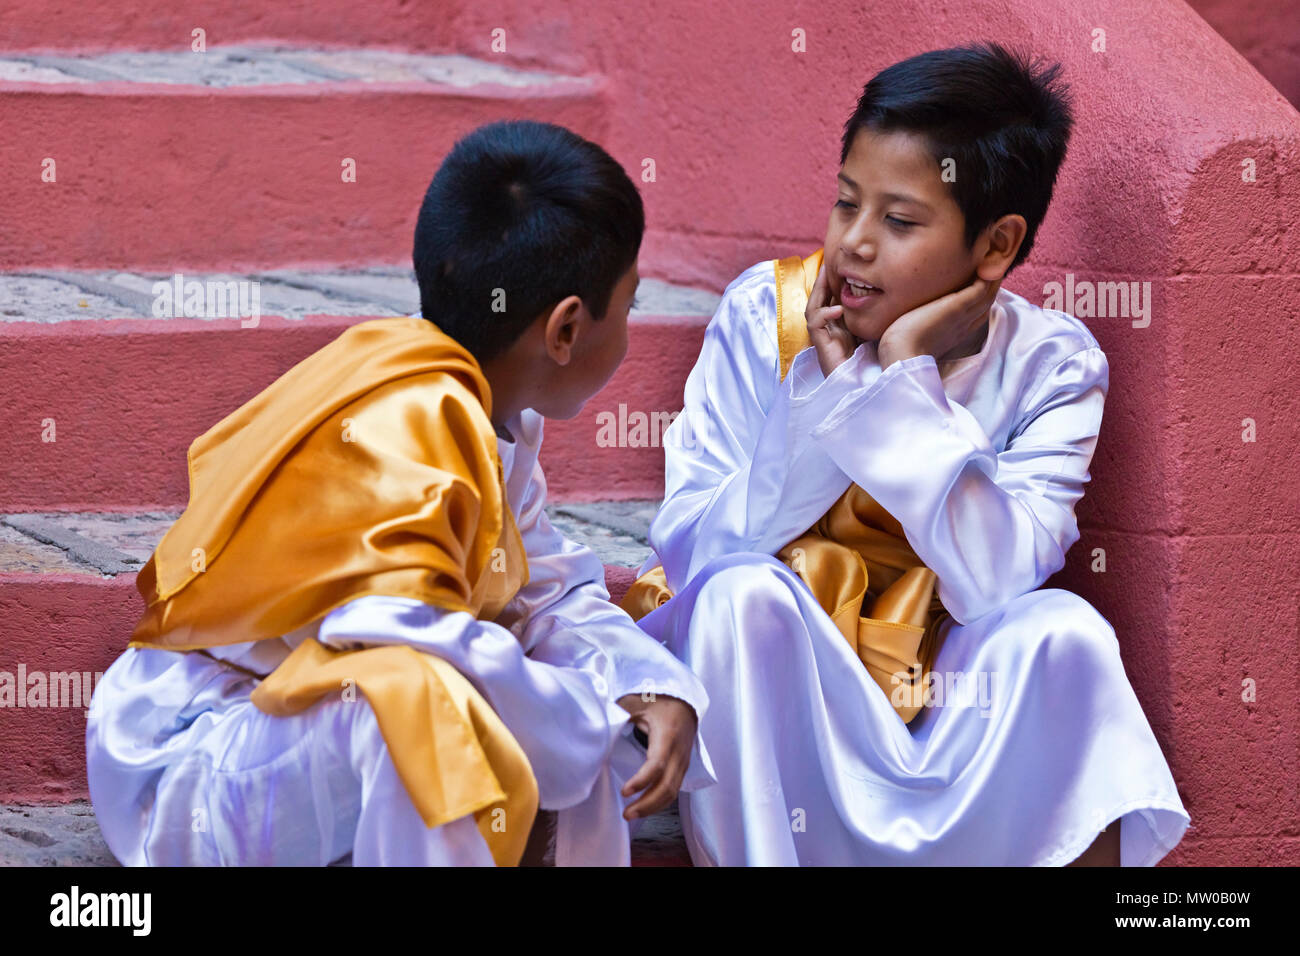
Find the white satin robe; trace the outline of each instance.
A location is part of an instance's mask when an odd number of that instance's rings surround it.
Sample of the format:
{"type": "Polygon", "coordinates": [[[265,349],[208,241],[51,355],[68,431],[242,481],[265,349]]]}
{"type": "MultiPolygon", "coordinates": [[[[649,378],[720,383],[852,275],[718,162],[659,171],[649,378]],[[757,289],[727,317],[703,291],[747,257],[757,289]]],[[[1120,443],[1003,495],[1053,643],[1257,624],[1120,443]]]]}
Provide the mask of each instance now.
{"type": "MultiPolygon", "coordinates": [[[[258,680],[202,654],[130,648],[107,670],[92,699],[86,735],[89,787],[98,822],[111,851],[125,865],[323,865],[352,853],[353,865],[492,865],[492,859],[471,815],[432,829],[425,826],[396,773],[371,707],[327,699],[290,718],[266,715],[248,700],[258,680]]],[[[608,600],[600,558],[554,531],[544,511],[546,483],[538,461],[544,419],[527,409],[508,426],[516,441],[498,440],[509,497],[528,556],[530,580],[493,623],[407,598],[368,596],[351,601],[293,635],[210,650],[230,662],[265,676],[309,634],[328,646],[343,648],[403,643],[450,661],[490,703],[524,749],[538,782],[540,808],[556,811],[556,865],[628,865],[631,839],[620,789],[646,759],[618,697],[647,691],[680,698],[703,715],[708,699],[695,675],[608,600]]],[[[714,782],[697,735],[683,788],[706,786],[714,782]]]]}
{"type": "Polygon", "coordinates": [[[870,341],[825,378],[811,347],[798,354],[784,382],[779,378],[773,262],[747,268],[726,290],[685,387],[685,408],[666,435],[666,498],[649,531],[654,553],[640,571],[661,563],[675,597],[639,623],[686,661],[703,681],[712,703],[701,728],[719,785],[681,797],[683,827],[693,860],[699,864],[1060,865],[1080,855],[1110,821],[1121,819],[1121,865],[1153,865],[1178,843],[1190,822],[1164,757],[1124,671],[1114,630],[1087,601],[1061,589],[1038,590],[1079,536],[1074,513],[1088,475],[1108,384],[1107,359],[1082,322],[1002,290],[992,308],[989,332],[980,354],[941,363],[926,354],[895,363],[883,373],[870,341]],[[803,582],[772,554],[816,522],[853,480],[899,520],[914,551],[938,577],[938,593],[951,615],[935,667],[945,683],[907,726],[803,582]]]}

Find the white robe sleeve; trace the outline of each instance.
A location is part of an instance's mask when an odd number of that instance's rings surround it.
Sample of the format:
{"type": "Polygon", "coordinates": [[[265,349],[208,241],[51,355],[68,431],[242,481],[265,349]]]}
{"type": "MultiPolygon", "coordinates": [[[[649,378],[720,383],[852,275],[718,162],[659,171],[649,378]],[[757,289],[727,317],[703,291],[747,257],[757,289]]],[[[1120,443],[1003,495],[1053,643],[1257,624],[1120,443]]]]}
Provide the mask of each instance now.
{"type": "Polygon", "coordinates": [[[316,639],[326,646],[344,649],[403,644],[448,661],[485,697],[524,750],[538,783],[539,801],[543,809],[559,809],[581,802],[589,792],[612,743],[612,730],[605,698],[593,689],[590,677],[577,671],[527,659],[513,633],[492,622],[479,621],[467,612],[454,612],[405,597],[368,595],[349,602],[324,617],[316,639]],[[538,714],[549,714],[546,721],[538,720],[538,714]]]}
{"type": "MultiPolygon", "coordinates": [[[[649,539],[671,590],[678,594],[702,567],[713,559],[733,552],[752,551],[773,554],[814,524],[850,483],[826,451],[812,439],[812,431],[857,382],[843,365],[836,369],[814,396],[795,401],[793,390],[801,383],[796,364],[782,382],[778,371],[779,354],[775,334],[775,284],[766,278],[773,265],[769,261],[750,268],[729,286],[705,333],[701,352],[685,384],[684,409],[665,434],[665,499],[650,528],[649,539]]],[[[809,348],[801,357],[815,361],[815,353],[809,348]]]]}
{"type": "Polygon", "coordinates": [[[1108,386],[1108,364],[1100,347],[1080,349],[1038,375],[1024,397],[1019,419],[1000,453],[970,411],[946,395],[935,359],[929,355],[915,356],[865,378],[814,431],[813,438],[841,468],[900,522],[916,554],[937,575],[939,596],[954,619],[963,625],[1036,588],[1064,565],[1065,552],[1079,537],[1074,508],[1087,482],[1108,386]]]}
{"type": "Polygon", "coordinates": [[[598,693],[603,694],[623,721],[628,716],[615,702],[624,695],[650,693],[675,697],[688,703],[702,720],[709,698],[697,677],[664,646],[644,632],[625,611],[609,601],[603,563],[591,549],[563,537],[552,526],[544,509],[546,486],[541,466],[536,464],[519,514],[519,526],[528,557],[530,579],[498,620],[517,634],[529,658],[562,667],[577,668],[589,674],[598,693]]]}

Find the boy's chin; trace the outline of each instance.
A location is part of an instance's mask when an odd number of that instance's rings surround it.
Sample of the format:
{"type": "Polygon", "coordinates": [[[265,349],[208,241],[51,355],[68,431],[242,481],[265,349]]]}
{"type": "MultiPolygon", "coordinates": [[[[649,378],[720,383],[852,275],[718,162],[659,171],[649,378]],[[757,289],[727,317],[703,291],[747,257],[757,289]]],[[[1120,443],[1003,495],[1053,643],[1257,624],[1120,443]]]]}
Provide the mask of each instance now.
{"type": "Polygon", "coordinates": [[[883,322],[874,318],[869,320],[864,318],[858,318],[845,314],[845,327],[860,341],[866,341],[877,342],[892,323],[893,319],[883,322]]]}
{"type": "Polygon", "coordinates": [[[585,407],[589,399],[584,399],[575,405],[548,405],[543,408],[535,408],[544,418],[554,420],[571,420],[578,417],[585,407]]]}

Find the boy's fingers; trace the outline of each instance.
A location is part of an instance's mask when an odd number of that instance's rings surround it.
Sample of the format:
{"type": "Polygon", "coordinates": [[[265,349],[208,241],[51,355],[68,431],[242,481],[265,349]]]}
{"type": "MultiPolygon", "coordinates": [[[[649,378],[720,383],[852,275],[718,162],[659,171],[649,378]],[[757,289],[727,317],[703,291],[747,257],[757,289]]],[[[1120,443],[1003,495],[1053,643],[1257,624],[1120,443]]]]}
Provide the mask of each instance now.
{"type": "Polygon", "coordinates": [[[826,330],[831,331],[835,328],[831,323],[840,318],[842,313],[842,306],[837,304],[814,310],[807,320],[809,331],[815,331],[826,330]]]}
{"type": "Polygon", "coordinates": [[[980,318],[991,306],[995,300],[1000,287],[1001,280],[992,281],[983,279],[984,286],[971,308],[972,318],[980,318]]]}
{"type": "Polygon", "coordinates": [[[824,262],[820,267],[810,294],[808,302],[809,308],[814,310],[822,307],[827,294],[827,284],[825,280],[825,266],[824,262]]]}
{"type": "Polygon", "coordinates": [[[655,785],[647,789],[637,801],[627,807],[624,815],[639,816],[647,816],[665,808],[670,804],[680,785],[680,774],[675,766],[664,767],[664,773],[655,785]]]}
{"type": "Polygon", "coordinates": [[[636,801],[626,807],[624,814],[625,819],[632,819],[643,816],[647,816],[662,808],[659,804],[660,787],[655,787],[646,790],[636,801]]]}
{"type": "Polygon", "coordinates": [[[652,764],[647,762],[622,790],[623,797],[629,797],[641,791],[645,791],[625,810],[625,815],[629,812],[644,805],[649,797],[656,791],[663,778],[666,769],[663,763],[652,764]],[[644,777],[643,781],[637,779],[644,777]]]}
{"type": "Polygon", "coordinates": [[[656,761],[648,757],[632,777],[625,783],[621,791],[622,795],[626,797],[632,795],[645,787],[654,772],[656,761]]]}
{"type": "Polygon", "coordinates": [[[805,319],[811,323],[820,310],[831,308],[839,308],[838,305],[828,305],[830,297],[828,283],[825,277],[825,268],[824,263],[819,269],[818,275],[810,292],[805,311],[805,319]]]}
{"type": "Polygon", "coordinates": [[[649,737],[649,746],[647,750],[647,759],[632,778],[630,778],[621,791],[623,796],[628,797],[658,781],[662,775],[669,755],[665,753],[665,746],[662,739],[665,735],[657,728],[652,725],[643,727],[649,737]]]}
{"type": "Polygon", "coordinates": [[[982,302],[987,293],[988,281],[977,278],[973,283],[953,293],[955,301],[967,306],[972,306],[982,302]]]}
{"type": "Polygon", "coordinates": [[[977,278],[974,282],[943,297],[937,301],[942,303],[949,315],[966,316],[972,319],[979,317],[989,306],[996,295],[1000,280],[996,282],[977,278]]]}
{"type": "Polygon", "coordinates": [[[689,743],[678,752],[671,753],[663,763],[662,774],[655,785],[649,788],[632,804],[625,809],[625,817],[644,816],[657,812],[670,804],[679,791],[689,763],[689,743]]]}
{"type": "Polygon", "coordinates": [[[646,817],[665,809],[671,802],[671,792],[662,784],[652,791],[648,791],[637,803],[628,808],[629,818],[637,818],[646,817]]]}
{"type": "Polygon", "coordinates": [[[621,792],[624,797],[629,797],[641,790],[645,791],[634,803],[627,808],[624,815],[636,808],[644,808],[649,797],[653,800],[653,794],[660,789],[667,773],[671,773],[675,768],[675,761],[671,746],[671,735],[651,723],[648,729],[650,741],[646,761],[633,777],[626,783],[621,792]]]}

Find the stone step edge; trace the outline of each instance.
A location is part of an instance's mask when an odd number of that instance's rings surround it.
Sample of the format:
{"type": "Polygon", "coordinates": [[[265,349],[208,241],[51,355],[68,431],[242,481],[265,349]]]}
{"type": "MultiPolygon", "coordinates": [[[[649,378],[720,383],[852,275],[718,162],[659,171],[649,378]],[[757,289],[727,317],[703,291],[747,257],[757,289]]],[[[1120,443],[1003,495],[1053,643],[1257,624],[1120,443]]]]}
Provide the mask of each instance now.
{"type": "MultiPolygon", "coordinates": [[[[246,274],[198,271],[167,274],[150,271],[33,269],[0,272],[0,331],[13,324],[136,319],[171,322],[187,318],[200,321],[251,320],[255,304],[257,317],[277,317],[296,322],[310,315],[340,317],[406,315],[419,311],[419,290],[409,266],[372,266],[356,268],[300,268],[270,269],[246,274]],[[198,291],[191,283],[202,284],[204,315],[185,315],[185,301],[198,291]]],[[[634,323],[652,318],[677,317],[705,320],[714,314],[722,296],[715,291],[644,276],[637,292],[637,306],[629,316],[634,323]]]]}
{"type": "MultiPolygon", "coordinates": [[[[0,866],[57,866],[116,867],[120,865],[103,839],[91,803],[83,798],[63,803],[0,803],[0,866]]],[[[633,866],[692,866],[681,829],[678,805],[675,800],[668,808],[643,820],[631,840],[631,862],[633,866]]],[[[545,845],[538,857],[526,858],[522,865],[554,866],[554,813],[540,810],[536,825],[543,829],[545,845]]],[[[349,854],[330,866],[350,866],[349,854]]]]}
{"type": "Polygon", "coordinates": [[[399,86],[417,90],[466,92],[508,90],[536,94],[595,92],[603,85],[600,77],[576,75],[515,66],[489,51],[481,57],[458,54],[422,54],[370,48],[328,49],[271,44],[242,44],[194,50],[114,51],[83,54],[48,51],[0,53],[0,86],[8,90],[100,91],[105,83],[136,96],[139,86],[161,93],[194,90],[231,90],[243,93],[292,88],[399,86]]]}
{"type": "MultiPolygon", "coordinates": [[[[108,512],[20,512],[0,515],[0,575],[58,576],[61,582],[64,575],[96,575],[107,578],[138,572],[180,512],[170,509],[108,512]]],[[[649,523],[660,502],[643,499],[549,504],[545,508],[551,525],[562,535],[592,549],[615,577],[623,578],[640,566],[650,552],[647,536],[649,523]]]]}

